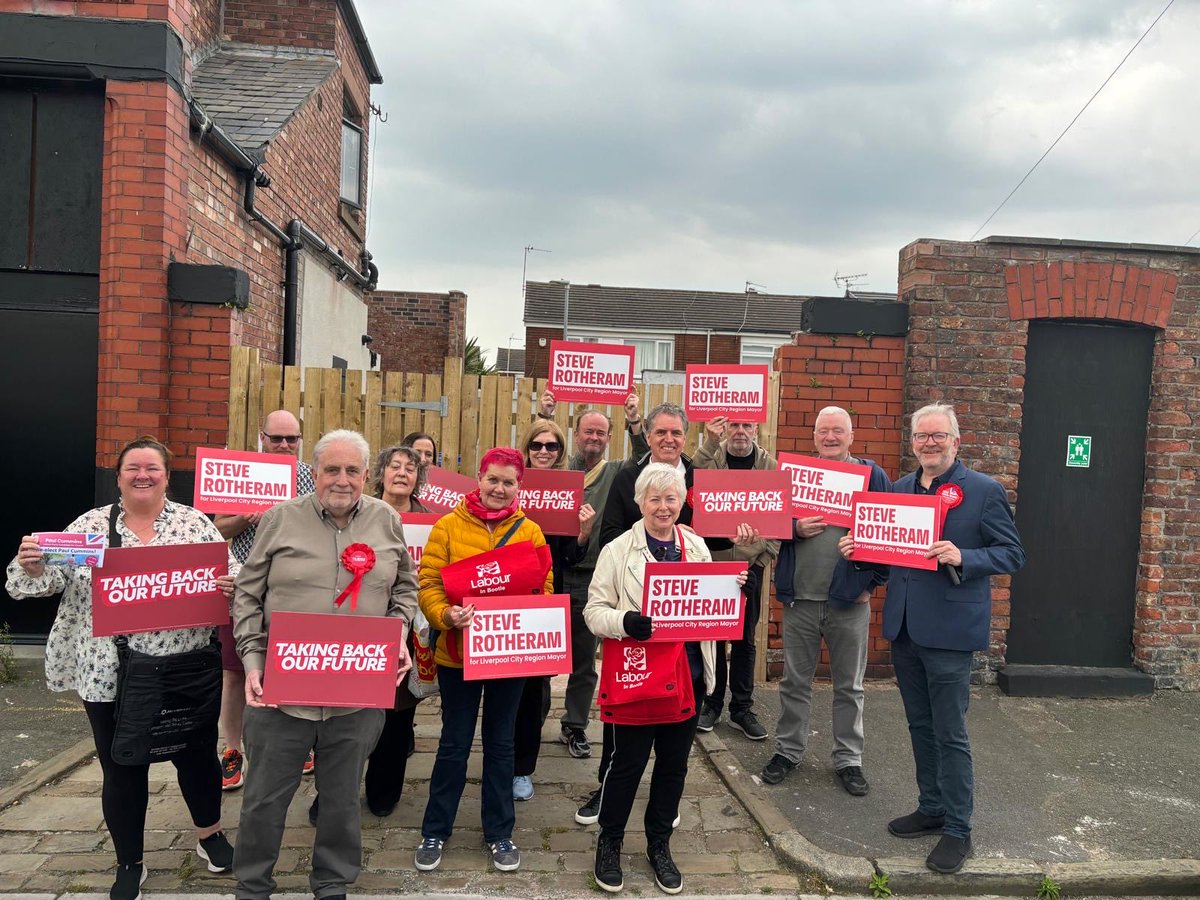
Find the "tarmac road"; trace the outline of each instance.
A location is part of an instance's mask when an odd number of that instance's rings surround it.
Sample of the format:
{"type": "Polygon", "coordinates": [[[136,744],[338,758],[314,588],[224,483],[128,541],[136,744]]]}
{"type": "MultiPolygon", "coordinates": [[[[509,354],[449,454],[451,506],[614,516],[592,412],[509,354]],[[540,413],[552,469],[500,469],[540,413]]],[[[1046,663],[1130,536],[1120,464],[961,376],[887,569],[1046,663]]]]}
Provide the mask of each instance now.
{"type": "Polygon", "coordinates": [[[39,659],[19,659],[18,664],[20,676],[16,683],[0,685],[0,789],[8,787],[22,777],[35,765],[43,762],[91,734],[80,698],[74,693],[51,693],[45,686],[43,661],[39,659]]]}

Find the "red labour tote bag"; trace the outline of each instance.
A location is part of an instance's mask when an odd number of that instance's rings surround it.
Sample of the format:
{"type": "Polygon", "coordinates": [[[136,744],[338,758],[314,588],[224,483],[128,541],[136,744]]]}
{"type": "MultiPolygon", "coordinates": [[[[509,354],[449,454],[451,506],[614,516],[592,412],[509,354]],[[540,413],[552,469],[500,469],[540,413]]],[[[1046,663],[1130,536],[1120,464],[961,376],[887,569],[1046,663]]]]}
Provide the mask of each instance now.
{"type": "Polygon", "coordinates": [[[696,710],[688,658],[683,643],[642,642],[627,638],[622,640],[604,639],[598,702],[602,721],[617,724],[653,724],[679,722],[690,718],[696,710]]]}
{"type": "Polygon", "coordinates": [[[531,541],[519,541],[491,550],[445,566],[441,569],[442,582],[447,596],[452,603],[461,604],[465,598],[493,595],[524,595],[542,592],[550,565],[549,546],[534,548],[531,541]]]}

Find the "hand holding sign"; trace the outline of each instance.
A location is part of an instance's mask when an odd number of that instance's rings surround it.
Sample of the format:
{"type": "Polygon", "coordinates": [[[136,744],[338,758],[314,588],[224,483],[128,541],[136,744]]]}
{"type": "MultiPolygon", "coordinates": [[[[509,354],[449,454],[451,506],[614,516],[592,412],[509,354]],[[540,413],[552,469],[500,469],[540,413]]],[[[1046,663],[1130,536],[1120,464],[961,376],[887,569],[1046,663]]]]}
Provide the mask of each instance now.
{"type": "Polygon", "coordinates": [[[811,516],[796,519],[795,528],[798,537],[805,539],[810,539],[823,533],[826,528],[825,522],[823,516],[811,516]]]}
{"type": "Polygon", "coordinates": [[[962,560],[961,551],[951,541],[940,540],[933,543],[925,556],[926,560],[936,558],[939,563],[954,567],[961,566],[962,560]]]}
{"type": "Polygon", "coordinates": [[[442,618],[444,627],[461,629],[470,626],[473,620],[476,607],[473,603],[466,606],[452,605],[444,611],[442,618]]]}
{"type": "Polygon", "coordinates": [[[26,535],[22,537],[17,556],[17,562],[24,572],[32,578],[40,578],[44,573],[44,552],[33,535],[26,535]]]}
{"type": "Polygon", "coordinates": [[[412,667],[412,660],[407,647],[406,642],[402,641],[399,646],[399,655],[398,672],[396,680],[397,687],[401,686],[412,667]]]}
{"type": "Polygon", "coordinates": [[[577,540],[580,547],[588,542],[594,525],[596,514],[595,509],[589,504],[584,504],[579,511],[579,534],[577,540]]]}

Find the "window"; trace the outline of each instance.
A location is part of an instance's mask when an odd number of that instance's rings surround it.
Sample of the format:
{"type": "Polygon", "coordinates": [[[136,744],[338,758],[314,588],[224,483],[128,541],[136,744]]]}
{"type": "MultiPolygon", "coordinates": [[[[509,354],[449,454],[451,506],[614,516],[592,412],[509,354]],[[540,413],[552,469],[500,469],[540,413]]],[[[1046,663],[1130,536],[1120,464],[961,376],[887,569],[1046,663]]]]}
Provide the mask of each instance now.
{"type": "Polygon", "coordinates": [[[340,193],[341,199],[356,206],[361,206],[360,180],[363,140],[362,129],[344,118],[342,132],[342,151],[340,193]]]}
{"type": "Polygon", "coordinates": [[[772,344],[743,342],[741,346],[741,354],[740,363],[744,365],[757,364],[764,364],[770,367],[773,362],[774,355],[777,345],[772,344]]]}
{"type": "Polygon", "coordinates": [[[635,350],[634,370],[635,376],[640,378],[642,372],[647,369],[664,370],[671,370],[673,366],[673,340],[639,339],[627,339],[622,342],[627,346],[633,346],[635,350]]]}

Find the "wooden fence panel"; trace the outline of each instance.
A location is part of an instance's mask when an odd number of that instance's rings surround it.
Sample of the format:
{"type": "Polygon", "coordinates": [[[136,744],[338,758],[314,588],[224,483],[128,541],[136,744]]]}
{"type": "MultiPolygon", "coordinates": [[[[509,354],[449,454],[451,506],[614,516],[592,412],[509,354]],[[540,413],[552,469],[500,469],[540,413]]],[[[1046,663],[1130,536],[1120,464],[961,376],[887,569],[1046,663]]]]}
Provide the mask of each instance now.
{"type": "MultiPolygon", "coordinates": [[[[443,427],[446,420],[441,415],[439,410],[423,410],[421,431],[436,436],[438,447],[444,446],[445,441],[443,427]]],[[[442,379],[441,375],[427,374],[425,378],[425,382],[423,398],[424,402],[439,403],[443,394],[442,389],[442,379]]]]}
{"type": "Polygon", "coordinates": [[[454,457],[444,457],[443,468],[456,469],[464,474],[473,475],[477,472],[479,456],[479,445],[481,401],[480,375],[464,375],[462,379],[462,412],[460,422],[460,457],[457,463],[454,457]]]}
{"type": "Polygon", "coordinates": [[[460,456],[462,413],[464,402],[462,360],[453,357],[444,359],[444,373],[442,389],[447,399],[447,415],[441,422],[441,439],[438,446],[445,459],[454,461],[450,468],[456,468],[460,456]]]}
{"type": "Polygon", "coordinates": [[[246,399],[247,407],[247,417],[245,427],[245,438],[247,449],[252,450],[258,450],[258,432],[263,418],[262,393],[262,376],[260,358],[260,351],[256,348],[249,348],[248,364],[249,370],[246,399]]]}
{"type": "Polygon", "coordinates": [[[322,413],[323,370],[318,368],[305,368],[303,374],[304,383],[302,429],[304,447],[310,452],[324,430],[322,413]]]}
{"type": "Polygon", "coordinates": [[[491,375],[481,377],[480,420],[478,441],[480,458],[490,448],[497,446],[496,437],[498,431],[499,409],[499,403],[498,394],[502,377],[491,375]]]}
{"type": "MultiPolygon", "coordinates": [[[[420,402],[423,398],[423,375],[419,373],[405,373],[403,402],[408,403],[420,402]]],[[[403,410],[403,426],[404,436],[422,430],[421,424],[422,418],[419,409],[407,408],[403,410]]]]}
{"type": "Polygon", "coordinates": [[[249,362],[249,354],[242,348],[234,348],[231,358],[230,393],[229,404],[229,423],[227,437],[227,444],[230,449],[244,450],[248,448],[246,437],[248,415],[255,414],[248,408],[248,383],[250,375],[249,362]]]}
{"type": "MultiPolygon", "coordinates": [[[[382,409],[381,443],[385,446],[389,446],[399,443],[404,434],[402,410],[397,407],[387,407],[382,409]]],[[[398,403],[403,401],[404,373],[394,372],[386,372],[384,376],[384,388],[382,400],[389,403],[398,403]]]]}
{"type": "Polygon", "coordinates": [[[302,410],[302,373],[300,368],[295,366],[284,366],[283,371],[282,396],[280,408],[295,412],[302,410]]]}

